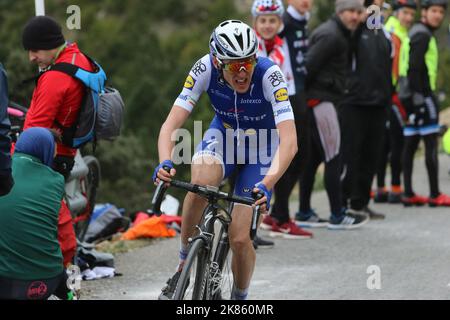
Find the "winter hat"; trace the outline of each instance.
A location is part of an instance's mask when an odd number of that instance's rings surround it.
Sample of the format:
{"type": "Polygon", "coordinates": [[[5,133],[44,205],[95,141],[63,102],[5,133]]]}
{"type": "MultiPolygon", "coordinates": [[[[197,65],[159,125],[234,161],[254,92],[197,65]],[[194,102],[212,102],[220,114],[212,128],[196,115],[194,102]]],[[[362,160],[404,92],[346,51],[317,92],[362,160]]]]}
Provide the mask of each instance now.
{"type": "Polygon", "coordinates": [[[350,10],[352,9],[357,10],[361,10],[361,12],[364,8],[363,4],[362,4],[361,0],[336,0],[335,5],[336,14],[346,10],[350,10]]]}
{"type": "Polygon", "coordinates": [[[22,40],[24,49],[27,50],[49,50],[54,49],[59,47],[65,43],[65,39],[62,33],[61,27],[53,18],[46,16],[36,16],[29,20],[23,30],[22,40]]]}

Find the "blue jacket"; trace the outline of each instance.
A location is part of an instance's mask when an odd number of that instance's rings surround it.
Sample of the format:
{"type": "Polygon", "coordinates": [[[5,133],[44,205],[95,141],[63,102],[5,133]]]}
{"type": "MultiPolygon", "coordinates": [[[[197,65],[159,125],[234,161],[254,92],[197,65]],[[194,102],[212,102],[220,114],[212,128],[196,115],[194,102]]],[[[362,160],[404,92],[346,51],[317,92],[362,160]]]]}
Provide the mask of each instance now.
{"type": "Polygon", "coordinates": [[[12,186],[11,167],[10,144],[10,140],[8,135],[10,128],[10,122],[7,114],[8,100],[8,90],[6,73],[4,69],[2,64],[0,62],[0,196],[8,193],[12,186]]]}

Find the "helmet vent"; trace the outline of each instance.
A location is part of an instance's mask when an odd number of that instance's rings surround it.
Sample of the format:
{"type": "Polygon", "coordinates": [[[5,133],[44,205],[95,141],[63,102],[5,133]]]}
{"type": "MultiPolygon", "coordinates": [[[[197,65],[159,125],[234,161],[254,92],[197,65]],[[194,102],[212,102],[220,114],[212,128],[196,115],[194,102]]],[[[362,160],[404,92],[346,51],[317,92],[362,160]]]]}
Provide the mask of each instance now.
{"type": "Polygon", "coordinates": [[[237,40],[239,45],[242,51],[243,49],[244,51],[244,47],[242,34],[238,34],[240,35],[235,35],[236,40],[237,40]]]}
{"type": "Polygon", "coordinates": [[[247,47],[250,47],[250,42],[251,36],[250,34],[251,30],[249,29],[247,29],[247,47]]]}
{"type": "Polygon", "coordinates": [[[222,33],[224,34],[220,34],[220,37],[225,40],[226,40],[227,44],[230,46],[231,46],[232,49],[236,51],[237,49],[233,44],[229,37],[226,34],[222,33]]]}

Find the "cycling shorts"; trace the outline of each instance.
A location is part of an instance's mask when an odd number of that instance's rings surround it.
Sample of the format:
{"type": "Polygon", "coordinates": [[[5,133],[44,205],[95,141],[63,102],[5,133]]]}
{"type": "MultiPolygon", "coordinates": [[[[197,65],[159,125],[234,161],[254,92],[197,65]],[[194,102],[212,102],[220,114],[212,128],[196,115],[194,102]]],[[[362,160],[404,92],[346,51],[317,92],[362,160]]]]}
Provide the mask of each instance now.
{"type": "Polygon", "coordinates": [[[260,136],[256,139],[254,131],[250,130],[243,130],[239,136],[234,130],[225,130],[219,119],[215,117],[201,142],[197,147],[196,151],[192,159],[195,160],[201,157],[208,156],[216,159],[222,166],[223,179],[227,178],[239,168],[235,185],[234,194],[240,196],[251,197],[251,193],[255,184],[262,181],[266,175],[270,167],[278,146],[278,136],[270,135],[267,138],[269,142],[261,142],[260,136]]]}

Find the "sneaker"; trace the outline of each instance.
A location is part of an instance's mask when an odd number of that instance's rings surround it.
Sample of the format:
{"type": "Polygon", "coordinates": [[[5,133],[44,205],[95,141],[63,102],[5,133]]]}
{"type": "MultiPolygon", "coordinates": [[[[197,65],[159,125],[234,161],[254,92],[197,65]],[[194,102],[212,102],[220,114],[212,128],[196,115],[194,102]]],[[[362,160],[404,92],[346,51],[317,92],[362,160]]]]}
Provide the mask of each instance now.
{"type": "Polygon", "coordinates": [[[388,194],[384,188],[381,188],[377,190],[373,198],[375,203],[384,203],[388,202],[388,194]]]}
{"type": "Polygon", "coordinates": [[[280,225],[276,223],[272,225],[272,230],[269,235],[273,237],[281,237],[285,239],[309,239],[313,237],[313,234],[309,232],[304,230],[296,225],[292,220],[288,220],[290,221],[280,225]]]}
{"type": "Polygon", "coordinates": [[[369,221],[369,217],[367,215],[356,212],[349,210],[347,210],[345,214],[341,217],[337,219],[332,216],[328,225],[328,229],[333,230],[346,230],[355,229],[361,227],[369,221]]]}
{"type": "Polygon", "coordinates": [[[259,248],[270,248],[274,247],[274,242],[269,240],[266,240],[256,235],[253,240],[253,245],[255,249],[255,250],[259,248]]]}
{"type": "Polygon", "coordinates": [[[267,214],[266,214],[263,219],[262,224],[261,222],[260,228],[264,230],[272,230],[272,226],[277,222],[271,215],[267,214]]]}
{"type": "Polygon", "coordinates": [[[322,219],[312,210],[311,210],[306,214],[302,212],[301,211],[296,213],[295,219],[295,223],[300,227],[305,228],[313,228],[326,227],[328,224],[328,220],[322,219]]]}
{"type": "Polygon", "coordinates": [[[441,193],[438,197],[434,198],[429,198],[429,202],[428,203],[430,207],[445,206],[450,206],[450,196],[446,195],[441,193]]]}
{"type": "Polygon", "coordinates": [[[181,274],[182,270],[180,268],[173,276],[167,280],[166,285],[166,286],[162,288],[161,293],[158,298],[158,300],[172,300],[174,292],[176,288],[178,280],[181,274]]]}
{"type": "Polygon", "coordinates": [[[426,197],[421,196],[417,195],[414,195],[410,197],[404,196],[402,196],[401,200],[404,206],[407,207],[415,205],[416,206],[422,206],[428,203],[429,201],[430,200],[426,197]]]}
{"type": "Polygon", "coordinates": [[[390,191],[388,195],[388,203],[393,204],[398,204],[402,202],[402,192],[396,193],[398,192],[394,192],[390,191]]]}
{"type": "Polygon", "coordinates": [[[376,212],[372,209],[367,206],[363,208],[362,212],[363,212],[367,214],[371,220],[383,220],[385,219],[385,215],[381,213],[376,212]]]}

